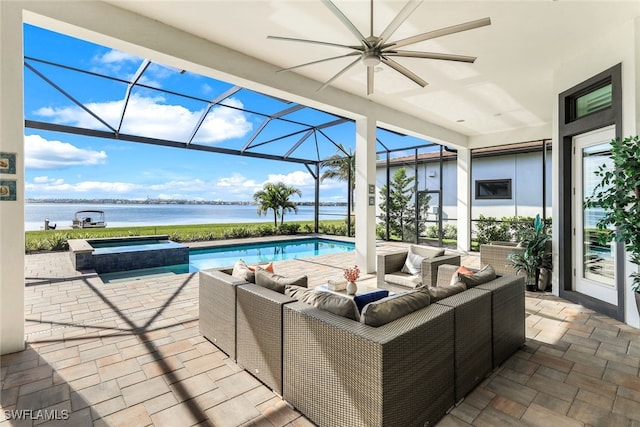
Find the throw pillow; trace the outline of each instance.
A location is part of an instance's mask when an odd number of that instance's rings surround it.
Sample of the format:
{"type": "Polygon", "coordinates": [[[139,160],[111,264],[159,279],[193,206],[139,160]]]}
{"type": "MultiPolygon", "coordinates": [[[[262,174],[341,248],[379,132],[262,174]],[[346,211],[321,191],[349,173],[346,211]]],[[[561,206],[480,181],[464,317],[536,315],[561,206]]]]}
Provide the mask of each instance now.
{"type": "Polygon", "coordinates": [[[254,271],[250,270],[248,266],[243,259],[239,259],[234,265],[232,272],[232,276],[246,281],[251,283],[255,283],[255,275],[254,271]]]}
{"type": "Polygon", "coordinates": [[[460,266],[454,273],[451,278],[449,285],[453,285],[459,282],[460,281],[459,274],[470,275],[474,274],[474,271],[464,266],[460,266]]]}
{"type": "Polygon", "coordinates": [[[345,297],[328,292],[322,292],[293,285],[286,285],[284,294],[297,300],[332,313],[339,316],[358,321],[360,317],[358,309],[354,301],[350,298],[345,297]]]}
{"type": "Polygon", "coordinates": [[[495,279],[496,275],[494,268],[489,264],[488,264],[480,270],[470,275],[466,274],[459,274],[460,280],[466,284],[468,288],[471,288],[481,284],[483,284],[495,279]]]}
{"type": "MultiPolygon", "coordinates": [[[[269,264],[265,265],[258,265],[258,267],[262,268],[267,271],[273,273],[274,273],[273,263],[271,261],[269,264]]],[[[250,270],[255,272],[255,267],[249,266],[248,267],[250,270]]]]}
{"type": "Polygon", "coordinates": [[[421,274],[422,270],[422,262],[425,258],[414,253],[410,247],[409,251],[407,252],[407,256],[403,267],[401,272],[413,275],[417,275],[421,274]]]}
{"type": "Polygon", "coordinates": [[[429,305],[431,300],[429,293],[422,289],[418,290],[414,290],[396,294],[368,304],[363,308],[360,319],[361,323],[375,327],[381,326],[429,305]]]}
{"type": "Polygon", "coordinates": [[[255,270],[255,281],[256,285],[265,287],[280,293],[284,293],[286,285],[296,285],[306,287],[307,285],[307,276],[293,277],[287,277],[266,271],[266,270],[258,266],[255,270]]]}
{"type": "Polygon", "coordinates": [[[359,312],[362,312],[362,309],[369,303],[377,301],[383,298],[386,298],[389,294],[389,290],[378,290],[354,296],[354,301],[357,307],[359,312]]]}
{"type": "Polygon", "coordinates": [[[448,297],[462,292],[468,288],[463,282],[457,282],[459,283],[450,286],[428,287],[428,292],[431,298],[431,302],[436,302],[448,297]]]}

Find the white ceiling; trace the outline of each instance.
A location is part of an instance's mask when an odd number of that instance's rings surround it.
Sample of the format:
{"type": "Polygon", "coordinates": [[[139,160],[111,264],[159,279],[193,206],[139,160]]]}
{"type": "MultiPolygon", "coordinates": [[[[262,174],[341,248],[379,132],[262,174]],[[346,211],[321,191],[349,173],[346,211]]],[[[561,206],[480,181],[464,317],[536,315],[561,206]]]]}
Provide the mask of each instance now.
{"type": "MultiPolygon", "coordinates": [[[[553,89],[553,74],[569,56],[589,48],[591,42],[640,15],[640,1],[619,2],[607,1],[462,1],[424,1],[392,37],[391,41],[485,17],[491,17],[492,25],[407,46],[403,49],[478,56],[477,62],[470,64],[426,59],[398,58],[399,62],[427,81],[429,85],[422,88],[386,66],[375,74],[375,93],[368,97],[375,102],[418,117],[468,136],[488,134],[535,126],[550,126],[556,94],[553,89]]],[[[319,40],[342,44],[359,44],[354,36],[320,0],[208,1],[129,1],[111,0],[112,4],[283,68],[349,52],[340,48],[267,39],[268,35],[319,40]]],[[[369,0],[334,0],[335,4],[365,35],[369,35],[369,0]]],[[[336,88],[366,98],[366,66],[358,64],[331,84],[336,88]]],[[[378,35],[404,6],[405,1],[374,0],[374,35],[378,35]]],[[[318,87],[354,59],[347,58],[301,68],[297,72],[318,82],[318,87]]]]}

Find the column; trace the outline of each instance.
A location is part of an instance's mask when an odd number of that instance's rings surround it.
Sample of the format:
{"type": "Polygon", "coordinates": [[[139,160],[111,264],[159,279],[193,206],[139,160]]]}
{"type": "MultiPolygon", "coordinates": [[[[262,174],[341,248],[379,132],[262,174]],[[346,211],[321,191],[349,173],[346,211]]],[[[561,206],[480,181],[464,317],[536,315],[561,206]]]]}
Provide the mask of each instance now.
{"type": "Polygon", "coordinates": [[[466,252],[470,250],[471,246],[471,193],[470,189],[471,181],[471,151],[467,148],[457,148],[457,241],[457,249],[466,252]]]}
{"type": "Polygon", "coordinates": [[[355,153],[356,161],[355,184],[355,203],[354,207],[355,215],[355,241],[356,263],[363,273],[373,273],[377,270],[375,263],[376,259],[375,248],[376,243],[375,226],[376,222],[375,211],[376,154],[376,120],[372,116],[356,120],[356,144],[355,153]],[[369,185],[374,185],[374,193],[369,193],[369,185]],[[370,204],[370,198],[374,201],[370,204]]]}
{"type": "Polygon", "coordinates": [[[0,152],[15,153],[16,165],[16,174],[1,174],[0,179],[7,182],[15,180],[16,200],[0,200],[0,354],[12,353],[24,349],[24,234],[24,134],[23,101],[22,14],[20,3],[1,1],[0,6],[0,50],[2,54],[0,72],[0,152]]]}

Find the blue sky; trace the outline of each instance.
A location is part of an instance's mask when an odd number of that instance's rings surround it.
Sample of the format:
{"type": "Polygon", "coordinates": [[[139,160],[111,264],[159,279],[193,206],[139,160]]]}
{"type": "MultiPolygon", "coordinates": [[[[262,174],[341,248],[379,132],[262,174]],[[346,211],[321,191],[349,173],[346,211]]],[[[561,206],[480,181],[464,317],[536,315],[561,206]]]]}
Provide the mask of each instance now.
{"type": "MultiPolygon", "coordinates": [[[[130,199],[249,200],[264,183],[281,181],[301,189],[303,200],[313,200],[314,180],[305,167],[300,164],[157,146],[118,140],[96,138],[26,128],[25,133],[25,198],[125,198],[130,199]]],[[[231,88],[231,84],[152,63],[139,81],[149,88],[137,87],[132,91],[121,132],[186,142],[207,105],[199,101],[154,90],[160,88],[185,94],[200,99],[212,99],[231,88]]],[[[24,48],[25,56],[54,62],[129,81],[142,63],[142,58],[25,24],[24,48]]],[[[292,106],[282,101],[244,90],[223,101],[229,108],[217,106],[210,111],[193,141],[203,145],[240,149],[265,118],[239,109],[273,113],[292,106]]],[[[27,59],[32,66],[83,104],[113,128],[118,128],[127,88],[126,83],[97,78],[27,59]]],[[[25,67],[25,119],[107,131],[107,126],[100,122],[25,67]]],[[[321,201],[346,201],[346,184],[326,179],[321,185],[321,201]]],[[[325,130],[328,138],[352,148],[355,138],[353,123],[347,123],[325,130]]],[[[304,129],[299,125],[272,121],[259,136],[264,141],[304,129]]],[[[320,124],[336,118],[314,110],[305,109],[287,116],[291,119],[320,124]]],[[[261,146],[263,152],[284,154],[301,136],[296,134],[289,139],[261,146]]],[[[291,155],[308,159],[317,152],[312,137],[291,155]]],[[[319,155],[323,158],[336,152],[335,147],[324,141],[319,155]]],[[[404,146],[408,144],[407,138],[387,133],[385,143],[393,147],[393,139],[401,139],[404,146]]],[[[415,144],[425,143],[415,139],[415,144]]]]}

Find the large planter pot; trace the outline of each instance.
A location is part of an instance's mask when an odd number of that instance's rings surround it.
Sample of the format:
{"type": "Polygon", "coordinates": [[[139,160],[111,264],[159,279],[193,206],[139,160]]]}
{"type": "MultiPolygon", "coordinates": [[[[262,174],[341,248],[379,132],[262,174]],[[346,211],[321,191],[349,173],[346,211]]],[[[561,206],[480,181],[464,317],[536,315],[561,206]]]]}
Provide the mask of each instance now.
{"type": "Polygon", "coordinates": [[[640,314],[640,292],[634,292],[636,305],[638,311],[640,314]]]}

